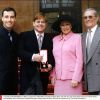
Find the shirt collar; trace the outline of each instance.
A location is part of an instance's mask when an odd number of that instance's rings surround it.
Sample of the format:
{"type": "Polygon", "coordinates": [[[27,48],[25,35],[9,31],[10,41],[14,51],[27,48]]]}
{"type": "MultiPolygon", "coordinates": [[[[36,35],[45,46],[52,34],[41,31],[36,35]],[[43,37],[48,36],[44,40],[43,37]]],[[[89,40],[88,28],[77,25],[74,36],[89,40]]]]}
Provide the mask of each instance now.
{"type": "Polygon", "coordinates": [[[12,34],[13,30],[8,31],[10,30],[8,30],[3,26],[0,27],[5,31],[5,33],[9,34],[8,33],[12,34]]]}
{"type": "MultiPolygon", "coordinates": [[[[98,25],[95,25],[92,29],[91,27],[91,31],[94,33],[98,25]]],[[[89,32],[89,29],[88,30],[89,32]]]]}
{"type": "Polygon", "coordinates": [[[44,36],[44,32],[42,33],[37,32],[39,31],[34,30],[37,37],[38,37],[40,33],[42,36],[43,38],[44,36]]]}
{"type": "Polygon", "coordinates": [[[69,34],[63,36],[61,35],[60,34],[59,40],[64,40],[62,39],[66,40],[71,37],[74,33],[72,31],[71,33],[67,33],[69,34]]]}

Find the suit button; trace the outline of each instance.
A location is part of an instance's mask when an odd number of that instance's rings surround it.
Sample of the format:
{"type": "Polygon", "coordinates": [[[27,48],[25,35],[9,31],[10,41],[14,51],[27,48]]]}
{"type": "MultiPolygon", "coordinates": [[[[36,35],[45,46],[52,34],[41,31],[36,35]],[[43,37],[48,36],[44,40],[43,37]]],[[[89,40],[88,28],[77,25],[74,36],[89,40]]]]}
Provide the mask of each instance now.
{"type": "Polygon", "coordinates": [[[98,63],[95,64],[98,65],[98,63]]]}

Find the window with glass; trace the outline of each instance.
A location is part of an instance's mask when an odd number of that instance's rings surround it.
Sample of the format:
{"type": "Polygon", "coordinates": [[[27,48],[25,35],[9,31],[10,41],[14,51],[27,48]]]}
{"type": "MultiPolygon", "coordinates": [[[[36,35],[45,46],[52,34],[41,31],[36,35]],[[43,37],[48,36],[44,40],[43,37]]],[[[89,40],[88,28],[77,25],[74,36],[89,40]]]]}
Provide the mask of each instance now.
{"type": "Polygon", "coordinates": [[[75,27],[75,32],[80,32],[78,33],[82,32],[82,22],[80,21],[82,21],[81,17],[82,15],[81,10],[82,12],[81,5],[81,0],[40,0],[40,11],[44,13],[45,13],[46,17],[47,15],[48,23],[48,29],[46,29],[50,32],[52,32],[52,29],[50,28],[52,24],[57,18],[57,16],[58,18],[60,14],[68,14],[75,18],[77,25],[76,29],[75,27]]]}

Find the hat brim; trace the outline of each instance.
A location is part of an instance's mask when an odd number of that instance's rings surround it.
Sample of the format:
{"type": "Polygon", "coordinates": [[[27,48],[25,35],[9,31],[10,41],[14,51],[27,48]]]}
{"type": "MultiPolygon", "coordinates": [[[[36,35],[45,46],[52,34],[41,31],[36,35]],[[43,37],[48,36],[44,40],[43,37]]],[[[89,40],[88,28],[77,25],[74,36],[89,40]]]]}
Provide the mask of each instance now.
{"type": "Polygon", "coordinates": [[[70,23],[71,23],[72,27],[73,27],[74,22],[72,17],[68,15],[61,15],[52,25],[52,27],[51,27],[54,31],[61,32],[60,25],[62,21],[66,21],[70,23]]]}

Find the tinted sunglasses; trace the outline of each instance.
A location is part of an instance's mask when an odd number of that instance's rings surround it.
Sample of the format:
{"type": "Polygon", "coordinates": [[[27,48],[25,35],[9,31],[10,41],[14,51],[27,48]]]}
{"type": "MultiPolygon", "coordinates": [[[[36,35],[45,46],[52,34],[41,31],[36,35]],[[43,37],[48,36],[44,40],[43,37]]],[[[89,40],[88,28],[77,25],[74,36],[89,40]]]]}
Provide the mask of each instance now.
{"type": "Polygon", "coordinates": [[[91,19],[96,16],[85,16],[82,18],[87,19],[91,19]]]}

